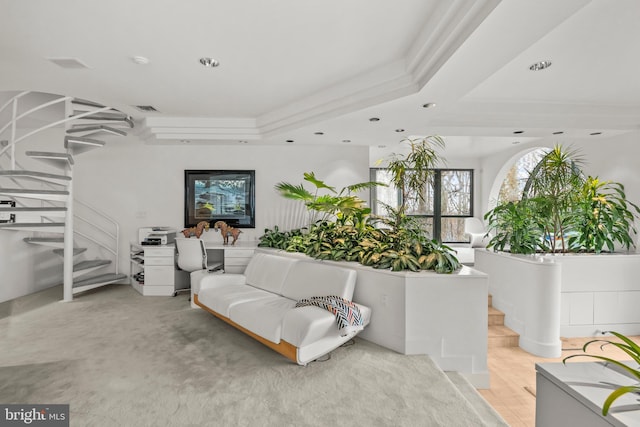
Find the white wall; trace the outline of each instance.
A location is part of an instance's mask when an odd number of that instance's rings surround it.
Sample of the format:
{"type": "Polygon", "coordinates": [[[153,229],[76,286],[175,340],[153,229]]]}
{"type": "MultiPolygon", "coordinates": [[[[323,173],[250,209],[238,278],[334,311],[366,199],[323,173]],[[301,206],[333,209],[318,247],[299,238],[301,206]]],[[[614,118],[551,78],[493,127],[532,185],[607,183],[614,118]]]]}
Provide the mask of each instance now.
{"type": "MultiPolygon", "coordinates": [[[[258,142],[238,146],[196,145],[160,145],[146,144],[135,136],[108,139],[107,147],[78,156],[75,169],[76,196],[103,209],[105,213],[117,219],[121,225],[120,261],[124,273],[128,272],[128,243],[135,239],[138,227],[153,225],[167,225],[183,229],[183,170],[188,169],[256,169],[256,229],[244,229],[241,240],[256,240],[267,227],[291,228],[304,222],[307,213],[301,206],[278,195],[272,187],[279,182],[303,183],[302,173],[312,171],[329,184],[338,188],[369,179],[369,153],[366,147],[348,146],[324,147],[300,145],[260,146],[258,142]]],[[[631,201],[640,204],[640,174],[637,170],[637,159],[640,155],[638,143],[640,131],[614,137],[597,137],[573,140],[551,139],[515,146],[508,151],[481,158],[453,158],[442,152],[450,168],[473,168],[475,172],[475,216],[481,218],[488,208],[490,192],[499,171],[508,160],[533,147],[553,145],[558,142],[581,149],[587,161],[585,171],[600,178],[622,182],[631,201]]],[[[21,242],[26,233],[2,232],[0,236],[0,302],[49,287],[61,278],[60,260],[47,249],[21,242]]],[[[57,150],[63,143],[58,130],[39,136],[35,149],[57,150]]],[[[220,239],[219,235],[209,231],[205,239],[220,239]]],[[[368,200],[368,193],[360,196],[368,200]]]]}
{"type": "MultiPolygon", "coordinates": [[[[257,141],[243,146],[206,144],[161,145],[147,144],[134,135],[123,138],[108,138],[106,147],[77,156],[74,171],[74,191],[77,198],[96,207],[119,222],[121,227],[120,260],[121,272],[128,274],[129,261],[129,242],[137,240],[137,228],[152,225],[170,226],[183,230],[184,169],[252,169],[256,171],[256,229],[243,229],[240,240],[255,240],[264,233],[264,229],[277,225],[282,229],[303,225],[307,217],[302,205],[282,198],[274,189],[275,184],[284,180],[295,184],[303,183],[303,173],[314,171],[317,177],[338,189],[350,184],[369,180],[369,160],[367,147],[341,145],[333,147],[289,145],[275,146],[261,146],[257,141]]],[[[0,236],[0,302],[33,292],[60,283],[61,269],[60,259],[45,248],[25,244],[20,240],[28,234],[4,231],[0,236]],[[53,263],[53,275],[50,268],[43,270],[38,268],[53,263]]],[[[52,132],[37,139],[36,149],[60,150],[63,140],[52,132]]],[[[221,240],[220,235],[211,230],[206,234],[206,239],[221,240]]],[[[368,192],[359,195],[368,201],[368,192]]],[[[311,190],[311,184],[304,185],[311,190]]]]}

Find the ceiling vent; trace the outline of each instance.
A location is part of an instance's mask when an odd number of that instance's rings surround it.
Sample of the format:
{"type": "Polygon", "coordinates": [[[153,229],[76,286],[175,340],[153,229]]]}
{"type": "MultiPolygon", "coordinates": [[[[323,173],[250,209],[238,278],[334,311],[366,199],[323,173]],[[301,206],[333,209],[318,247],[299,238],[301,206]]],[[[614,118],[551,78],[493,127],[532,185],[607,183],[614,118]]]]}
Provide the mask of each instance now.
{"type": "Polygon", "coordinates": [[[46,59],[61,67],[67,69],[83,69],[89,68],[87,64],[76,58],[62,57],[50,57],[46,59]]]}
{"type": "Polygon", "coordinates": [[[158,110],[154,107],[150,105],[138,105],[134,107],[143,112],[158,112],[158,110]]]}

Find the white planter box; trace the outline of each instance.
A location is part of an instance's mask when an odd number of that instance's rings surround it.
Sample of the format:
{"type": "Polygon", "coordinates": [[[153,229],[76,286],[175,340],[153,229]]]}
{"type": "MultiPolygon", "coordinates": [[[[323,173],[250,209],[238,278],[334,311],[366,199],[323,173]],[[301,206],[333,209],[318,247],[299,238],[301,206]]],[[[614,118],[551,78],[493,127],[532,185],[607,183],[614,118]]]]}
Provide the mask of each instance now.
{"type": "MultiPolygon", "coordinates": [[[[371,323],[358,335],[367,340],[403,354],[428,354],[442,370],[460,372],[477,388],[489,388],[489,374],[487,364],[488,307],[488,286],[486,274],[465,266],[458,272],[451,274],[438,274],[434,272],[396,272],[375,269],[355,263],[323,261],[315,261],[355,269],[358,275],[353,300],[372,309],[371,323]]],[[[280,255],[312,259],[300,254],[278,251],[280,255]]],[[[258,251],[273,250],[259,248],[258,251]]]]}
{"type": "Polygon", "coordinates": [[[630,335],[640,335],[640,313],[635,308],[640,302],[640,282],[637,278],[640,265],[640,255],[635,253],[629,254],[602,254],[514,255],[477,248],[475,255],[475,268],[489,275],[489,291],[493,296],[493,305],[505,313],[505,324],[520,334],[520,346],[527,351],[542,357],[559,357],[561,353],[560,337],[574,337],[593,336],[602,331],[613,330],[630,335]]]}
{"type": "Polygon", "coordinates": [[[622,385],[632,385],[636,383],[634,379],[613,369],[611,365],[594,362],[585,363],[550,363],[536,364],[536,427],[573,426],[635,426],[640,425],[640,405],[635,394],[623,395],[615,401],[606,417],[602,415],[602,405],[612,391],[622,385]]]}

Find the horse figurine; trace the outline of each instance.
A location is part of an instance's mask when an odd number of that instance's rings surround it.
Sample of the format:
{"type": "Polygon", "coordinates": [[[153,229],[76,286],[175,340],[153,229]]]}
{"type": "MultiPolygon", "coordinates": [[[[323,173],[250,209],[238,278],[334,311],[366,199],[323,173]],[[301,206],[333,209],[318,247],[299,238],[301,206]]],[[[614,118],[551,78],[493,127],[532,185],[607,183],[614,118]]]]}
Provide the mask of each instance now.
{"type": "Polygon", "coordinates": [[[209,230],[210,226],[209,222],[205,221],[201,221],[194,227],[192,227],[182,230],[182,232],[185,238],[190,238],[193,234],[196,238],[200,238],[200,237],[203,233],[204,232],[209,230]]]}
{"type": "Polygon", "coordinates": [[[235,244],[241,232],[239,229],[229,226],[223,221],[217,221],[214,225],[214,230],[216,231],[220,230],[223,238],[223,244],[228,246],[229,242],[229,236],[232,236],[233,238],[231,245],[235,244]]]}

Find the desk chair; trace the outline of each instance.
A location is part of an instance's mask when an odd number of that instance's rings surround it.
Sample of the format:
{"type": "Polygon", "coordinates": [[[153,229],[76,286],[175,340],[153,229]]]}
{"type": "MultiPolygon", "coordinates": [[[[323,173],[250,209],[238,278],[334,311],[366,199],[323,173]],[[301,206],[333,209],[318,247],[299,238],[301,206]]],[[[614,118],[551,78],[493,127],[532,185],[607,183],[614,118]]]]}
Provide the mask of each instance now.
{"type": "MultiPolygon", "coordinates": [[[[208,263],[206,248],[204,243],[201,239],[193,238],[176,238],[175,242],[178,255],[177,262],[179,269],[190,273],[190,283],[193,287],[194,273],[203,271],[212,272],[221,268],[222,264],[219,262],[208,263]]],[[[175,291],[174,296],[179,292],[183,289],[175,291]]],[[[187,288],[183,290],[188,292],[191,288],[187,288]]]]}

